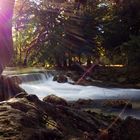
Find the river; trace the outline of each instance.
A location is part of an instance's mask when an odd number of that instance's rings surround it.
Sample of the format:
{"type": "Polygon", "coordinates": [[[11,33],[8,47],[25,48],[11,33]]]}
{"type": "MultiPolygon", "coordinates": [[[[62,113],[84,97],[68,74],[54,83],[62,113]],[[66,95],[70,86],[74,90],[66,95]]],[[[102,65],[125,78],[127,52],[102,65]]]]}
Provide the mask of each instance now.
{"type": "Polygon", "coordinates": [[[49,75],[46,73],[30,73],[26,74],[22,74],[19,76],[23,79],[23,83],[20,86],[27,91],[27,92],[31,94],[35,94],[41,99],[46,96],[52,94],[54,94],[67,100],[76,100],[80,98],[87,99],[126,99],[135,100],[140,99],[140,89],[136,89],[112,88],[105,88],[94,86],[87,86],[75,85],[68,83],[59,83],[55,81],[53,81],[53,76],[49,74],[49,75]]]}
{"type": "MultiPolygon", "coordinates": [[[[128,88],[127,89],[123,88],[104,88],[96,86],[88,86],[76,85],[68,83],[59,83],[55,81],[53,81],[53,76],[52,72],[45,71],[39,70],[37,68],[36,72],[34,69],[34,72],[27,72],[23,71],[19,74],[17,71],[12,72],[11,70],[6,72],[5,70],[4,74],[7,75],[11,76],[15,75],[21,78],[22,80],[22,84],[19,85],[28,93],[31,94],[36,94],[41,100],[46,96],[52,94],[56,95],[65,99],[69,101],[75,101],[79,99],[94,99],[92,100],[101,99],[130,99],[133,104],[133,110],[126,110],[122,115],[123,119],[124,118],[128,116],[133,116],[139,119],[140,119],[140,102],[139,104],[140,98],[140,89],[136,89],[128,88]],[[22,73],[24,73],[25,74],[20,74],[22,73]]],[[[114,112],[114,110],[106,110],[102,112],[108,112],[109,114],[112,112],[114,112]]],[[[115,113],[119,114],[121,110],[117,110],[119,111],[115,111],[115,113]]]]}

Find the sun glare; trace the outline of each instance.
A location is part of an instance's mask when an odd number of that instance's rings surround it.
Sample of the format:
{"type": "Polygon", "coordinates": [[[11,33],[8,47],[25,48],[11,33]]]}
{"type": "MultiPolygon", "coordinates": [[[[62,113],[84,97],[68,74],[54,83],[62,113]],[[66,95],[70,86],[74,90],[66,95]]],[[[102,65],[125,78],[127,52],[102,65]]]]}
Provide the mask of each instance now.
{"type": "Polygon", "coordinates": [[[0,11],[2,9],[3,5],[3,4],[2,0],[0,0],[0,11]]]}
{"type": "MultiPolygon", "coordinates": [[[[0,10],[5,9],[6,11],[7,9],[8,11],[7,6],[15,4],[14,3],[14,0],[0,0],[0,10]]],[[[15,0],[16,3],[18,1],[16,0],[15,0]]]]}
{"type": "Polygon", "coordinates": [[[0,14],[4,14],[3,13],[6,9],[5,1],[4,0],[0,0],[0,14]]]}
{"type": "Polygon", "coordinates": [[[2,23],[3,22],[7,22],[7,20],[11,19],[13,12],[13,8],[15,0],[0,0],[0,22],[2,23]]]}

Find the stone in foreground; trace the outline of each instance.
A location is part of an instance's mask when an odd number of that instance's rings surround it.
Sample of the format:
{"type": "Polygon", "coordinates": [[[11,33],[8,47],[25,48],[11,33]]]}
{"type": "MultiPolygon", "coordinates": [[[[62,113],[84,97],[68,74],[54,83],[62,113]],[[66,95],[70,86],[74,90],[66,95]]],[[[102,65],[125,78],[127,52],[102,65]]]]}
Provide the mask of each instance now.
{"type": "Polygon", "coordinates": [[[16,97],[6,101],[0,103],[0,139],[3,140],[75,140],[115,140],[128,140],[129,137],[131,140],[135,140],[140,137],[139,131],[140,127],[140,121],[132,118],[129,118],[124,121],[119,119],[112,127],[108,129],[108,128],[116,118],[113,116],[106,116],[92,112],[87,112],[79,110],[60,104],[51,103],[46,101],[46,102],[39,100],[36,95],[29,95],[25,93],[19,93],[16,97]],[[122,132],[123,129],[123,134],[122,132]]]}

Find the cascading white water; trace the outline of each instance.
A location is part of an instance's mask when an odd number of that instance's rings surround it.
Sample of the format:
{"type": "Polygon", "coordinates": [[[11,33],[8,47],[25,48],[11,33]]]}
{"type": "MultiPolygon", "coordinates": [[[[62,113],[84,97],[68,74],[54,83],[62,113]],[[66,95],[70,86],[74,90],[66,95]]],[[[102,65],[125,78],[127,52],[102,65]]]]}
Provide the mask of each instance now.
{"type": "Polygon", "coordinates": [[[28,74],[22,74],[17,76],[22,80],[23,83],[36,82],[38,83],[39,82],[45,81],[47,77],[46,76],[44,73],[32,73],[28,74]]]}
{"type": "Polygon", "coordinates": [[[23,82],[20,86],[24,89],[29,93],[31,94],[35,94],[41,99],[46,96],[50,94],[54,94],[67,100],[76,100],[80,98],[89,99],[140,99],[140,89],[130,89],[112,88],[103,88],[95,86],[86,86],[74,85],[67,83],[58,83],[52,80],[53,78],[53,76],[48,75],[50,74],[42,73],[29,73],[27,74],[22,74],[18,76],[21,77],[21,78],[23,82]]]}

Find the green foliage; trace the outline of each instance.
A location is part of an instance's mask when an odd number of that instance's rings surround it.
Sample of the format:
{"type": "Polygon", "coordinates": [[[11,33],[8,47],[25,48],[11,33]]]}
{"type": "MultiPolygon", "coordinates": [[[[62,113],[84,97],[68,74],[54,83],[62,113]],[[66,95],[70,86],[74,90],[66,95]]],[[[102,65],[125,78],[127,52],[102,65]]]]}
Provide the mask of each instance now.
{"type": "Polygon", "coordinates": [[[25,3],[20,1],[18,7],[15,13],[15,18],[13,26],[14,30],[15,59],[18,64],[35,65],[39,64],[44,65],[48,64],[60,66],[65,66],[69,61],[69,66],[72,61],[79,59],[78,61],[84,60],[85,61],[91,59],[100,58],[103,62],[107,64],[111,63],[116,64],[136,65],[138,63],[139,55],[140,17],[140,0],[130,0],[129,2],[126,0],[119,1],[99,0],[89,0],[75,12],[73,10],[74,6],[66,2],[62,1],[62,3],[53,2],[49,1],[48,3],[44,0],[42,0],[38,3],[30,0],[26,0],[25,3]]]}
{"type": "Polygon", "coordinates": [[[139,67],[140,53],[140,36],[131,36],[131,39],[127,42],[124,43],[120,46],[122,54],[126,57],[127,63],[128,66],[132,66],[139,67]]]}

